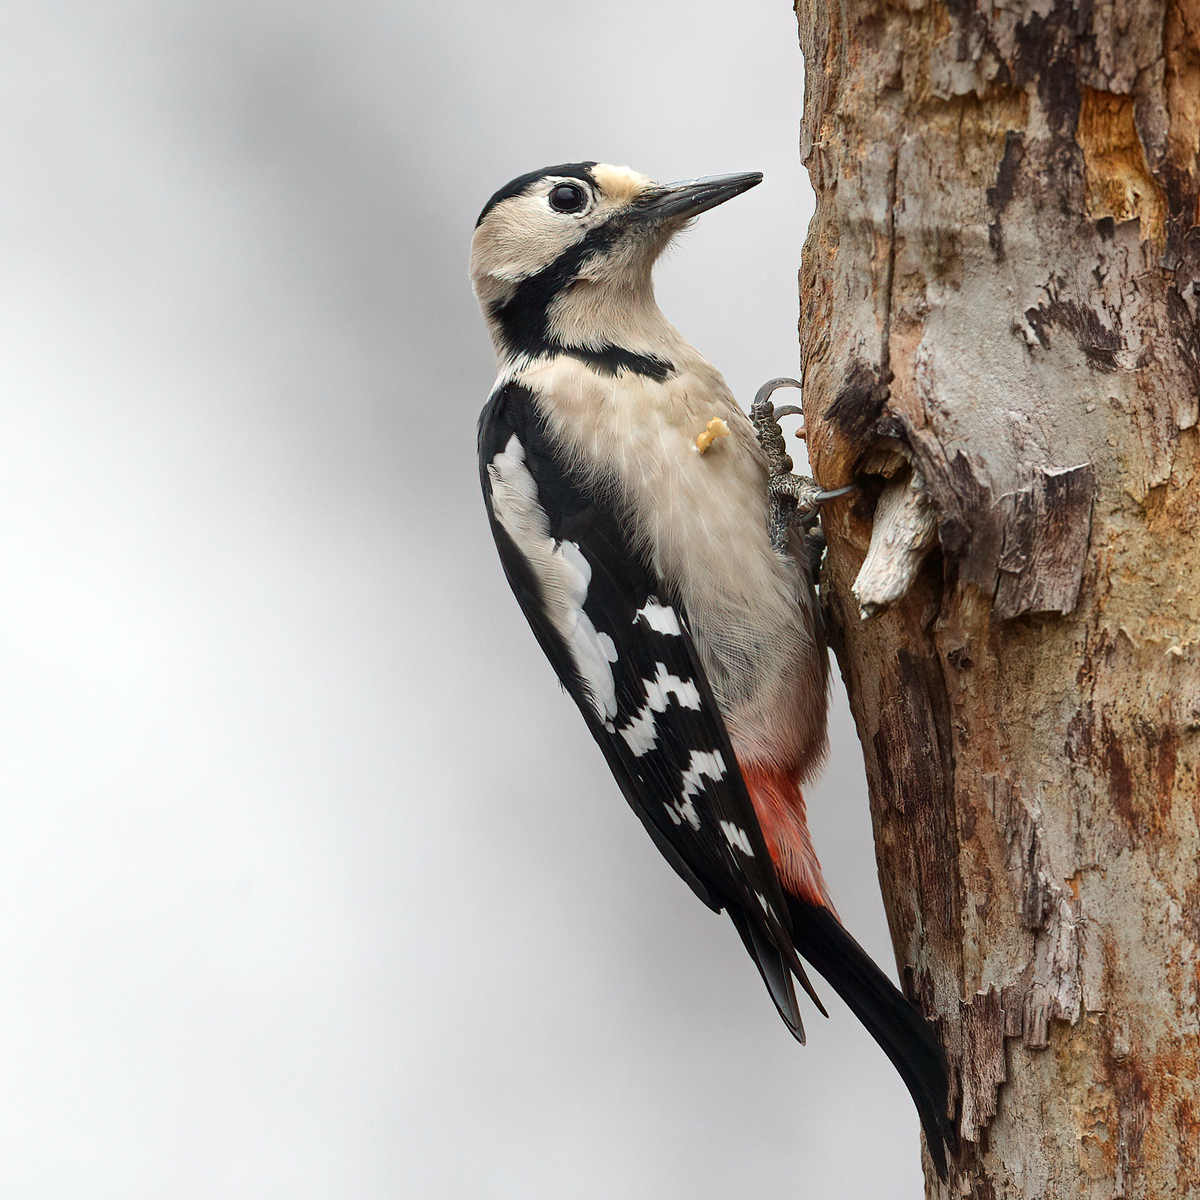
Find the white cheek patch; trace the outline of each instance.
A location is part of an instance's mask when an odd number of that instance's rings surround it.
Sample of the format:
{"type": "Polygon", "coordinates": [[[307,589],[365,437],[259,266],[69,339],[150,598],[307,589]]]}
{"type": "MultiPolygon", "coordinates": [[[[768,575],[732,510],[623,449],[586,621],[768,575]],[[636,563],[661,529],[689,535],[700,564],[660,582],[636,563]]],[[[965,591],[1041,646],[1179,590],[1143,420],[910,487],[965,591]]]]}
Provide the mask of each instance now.
{"type": "Polygon", "coordinates": [[[654,631],[667,636],[681,636],[681,629],[677,614],[673,608],[662,605],[654,600],[650,600],[643,608],[638,610],[635,619],[635,624],[638,619],[643,619],[654,631]]]}
{"type": "Polygon", "coordinates": [[[657,743],[657,733],[654,717],[654,713],[664,713],[671,695],[681,706],[698,711],[702,705],[699,692],[694,682],[682,679],[668,672],[665,664],[656,662],[656,674],[654,679],[643,680],[647,695],[647,701],[635,716],[619,731],[636,757],[640,757],[654,749],[657,743]]]}
{"type": "Polygon", "coordinates": [[[526,467],[523,447],[515,433],[488,466],[494,515],[528,562],[540,586],[546,616],[566,645],[598,718],[609,724],[618,713],[611,664],[617,661],[617,654],[612,638],[596,629],[583,609],[591,579],[591,568],[577,544],[568,541],[560,542],[550,536],[548,517],[538,502],[536,482],[526,467]]]}
{"type": "Polygon", "coordinates": [[[495,207],[473,238],[472,273],[477,276],[486,276],[504,283],[514,284],[539,272],[586,235],[587,229],[581,222],[565,221],[549,213],[544,193],[510,197],[495,207]]]}

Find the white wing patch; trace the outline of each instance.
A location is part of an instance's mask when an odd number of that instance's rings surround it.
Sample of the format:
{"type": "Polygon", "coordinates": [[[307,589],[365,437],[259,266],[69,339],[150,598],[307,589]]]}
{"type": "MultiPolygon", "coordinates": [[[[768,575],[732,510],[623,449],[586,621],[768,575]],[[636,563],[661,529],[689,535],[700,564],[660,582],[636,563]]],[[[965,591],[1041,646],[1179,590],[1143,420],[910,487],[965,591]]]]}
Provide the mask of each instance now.
{"type": "Polygon", "coordinates": [[[702,779],[706,777],[715,781],[724,778],[726,768],[723,757],[720,751],[705,752],[692,750],[689,766],[683,773],[683,796],[685,800],[699,793],[702,788],[702,779]]]}
{"type": "Polygon", "coordinates": [[[525,465],[525,451],[515,433],[488,466],[494,514],[529,564],[540,585],[546,616],[566,645],[598,718],[608,724],[617,716],[617,704],[611,664],[617,661],[617,653],[611,637],[597,630],[583,609],[591,579],[591,568],[576,542],[558,541],[550,535],[548,518],[538,501],[536,482],[525,465]]]}
{"type": "Polygon", "coordinates": [[[669,816],[678,825],[686,818],[694,830],[700,829],[700,820],[691,799],[703,789],[702,778],[708,778],[718,782],[725,774],[725,764],[720,751],[706,752],[692,750],[688,768],[682,774],[683,789],[680,800],[665,805],[669,816]]]}
{"type": "MultiPolygon", "coordinates": [[[[641,757],[653,749],[657,742],[657,733],[653,714],[665,712],[669,697],[673,696],[681,706],[698,711],[701,706],[700,692],[693,681],[685,680],[668,672],[665,664],[658,662],[654,679],[643,680],[647,695],[647,701],[639,711],[619,732],[626,741],[635,756],[641,757]]],[[[665,609],[669,614],[674,617],[673,610],[665,609]]]]}
{"type": "Polygon", "coordinates": [[[648,703],[619,731],[635,756],[641,757],[655,748],[657,741],[657,737],[652,706],[648,703]]]}
{"type": "Polygon", "coordinates": [[[681,629],[677,614],[673,608],[662,605],[652,598],[645,606],[637,611],[635,619],[643,618],[654,631],[667,636],[681,636],[681,629]]]}
{"type": "Polygon", "coordinates": [[[746,831],[731,821],[721,820],[720,827],[731,847],[735,848],[746,856],[753,857],[754,853],[749,837],[746,831]]]}
{"type": "Polygon", "coordinates": [[[701,822],[695,808],[690,799],[686,797],[680,801],[664,804],[668,814],[676,826],[681,824],[685,818],[693,829],[699,831],[701,822]]]}

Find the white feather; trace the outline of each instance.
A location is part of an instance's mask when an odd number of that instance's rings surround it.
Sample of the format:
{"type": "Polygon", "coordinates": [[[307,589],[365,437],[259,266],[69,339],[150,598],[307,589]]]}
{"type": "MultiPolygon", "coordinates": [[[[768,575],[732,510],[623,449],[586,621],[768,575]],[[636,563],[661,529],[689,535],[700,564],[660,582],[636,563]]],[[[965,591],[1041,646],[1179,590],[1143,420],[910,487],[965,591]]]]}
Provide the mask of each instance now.
{"type": "Polygon", "coordinates": [[[597,631],[583,608],[591,578],[591,567],[575,542],[555,540],[550,534],[548,517],[538,502],[536,482],[525,465],[525,451],[515,433],[488,466],[494,515],[527,560],[541,587],[546,616],[566,645],[598,717],[607,724],[617,716],[615,686],[610,664],[618,660],[614,645],[609,635],[597,631]]]}

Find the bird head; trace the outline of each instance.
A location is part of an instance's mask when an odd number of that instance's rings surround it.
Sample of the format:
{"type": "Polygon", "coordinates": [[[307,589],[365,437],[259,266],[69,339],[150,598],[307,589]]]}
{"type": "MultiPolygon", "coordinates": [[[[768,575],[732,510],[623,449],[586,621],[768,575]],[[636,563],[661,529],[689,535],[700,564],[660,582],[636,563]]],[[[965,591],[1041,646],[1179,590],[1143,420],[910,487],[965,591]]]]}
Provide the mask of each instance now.
{"type": "Polygon", "coordinates": [[[671,239],[697,215],[755,186],[763,177],[757,171],[661,185],[628,168],[588,162],[552,166],[517,178],[494,194],[480,214],[472,245],[470,276],[501,360],[524,354],[534,356],[566,347],[592,345],[646,333],[647,312],[657,314],[651,280],[652,265],[671,239]]]}

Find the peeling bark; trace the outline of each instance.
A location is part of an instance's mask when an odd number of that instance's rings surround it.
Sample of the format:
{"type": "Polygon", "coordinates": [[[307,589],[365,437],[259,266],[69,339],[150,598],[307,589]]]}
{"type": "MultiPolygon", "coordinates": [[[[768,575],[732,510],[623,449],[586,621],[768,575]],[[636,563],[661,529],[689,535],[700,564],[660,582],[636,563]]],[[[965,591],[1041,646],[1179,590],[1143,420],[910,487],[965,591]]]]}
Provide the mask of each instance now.
{"type": "Polygon", "coordinates": [[[994,609],[997,618],[1011,618],[1025,613],[1056,612],[1065,615],[1076,609],[1089,542],[1095,475],[1089,463],[1073,468],[1035,470],[1030,487],[1001,497],[1003,536],[994,609]]]}
{"type": "Polygon", "coordinates": [[[814,473],[830,489],[858,479],[856,494],[826,506],[827,584],[833,638],[865,753],[885,905],[905,987],[939,1025],[953,1065],[963,1149],[946,1186],[927,1171],[929,1197],[1200,1197],[1200,438],[1200,0],[1016,0],[1004,9],[979,0],[797,0],[807,85],[801,148],[819,198],[801,273],[804,409],[814,473]],[[872,545],[896,537],[895,505],[910,474],[920,480],[937,525],[931,547],[899,546],[903,578],[863,622],[852,589],[872,545]]]}

